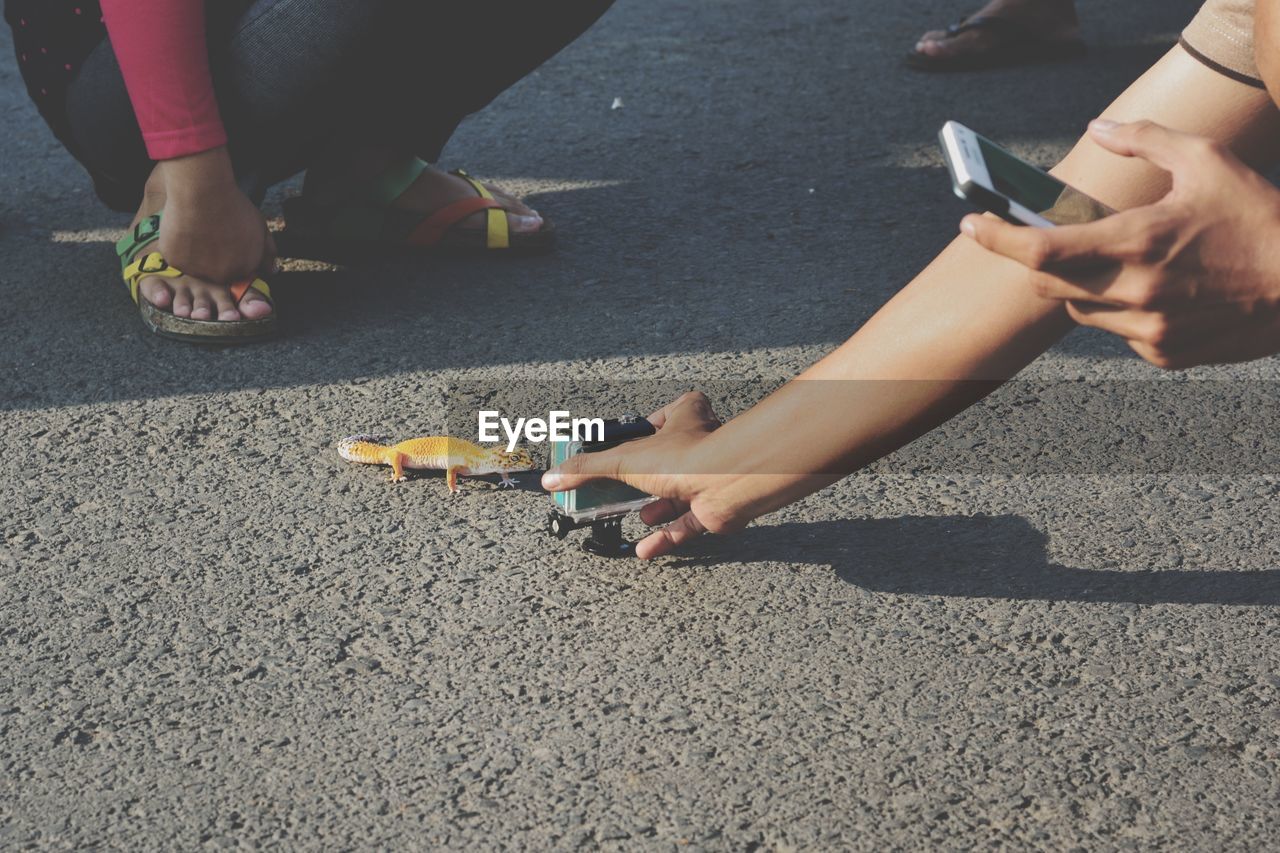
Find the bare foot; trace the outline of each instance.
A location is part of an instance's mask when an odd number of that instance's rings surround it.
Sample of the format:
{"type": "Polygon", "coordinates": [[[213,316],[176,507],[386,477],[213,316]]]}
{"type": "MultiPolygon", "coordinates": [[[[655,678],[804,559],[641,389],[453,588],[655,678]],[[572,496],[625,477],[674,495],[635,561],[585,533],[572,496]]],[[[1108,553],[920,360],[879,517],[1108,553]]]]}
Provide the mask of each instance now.
{"type": "MultiPolygon", "coordinates": [[[[455,201],[475,197],[476,193],[473,187],[461,178],[429,166],[419,177],[391,206],[423,213],[432,213],[455,201]]],[[[515,232],[536,232],[543,226],[543,220],[537,212],[503,190],[486,183],[484,185],[507,212],[510,229],[515,232]]],[[[483,230],[487,223],[485,212],[472,215],[460,221],[456,228],[483,230]]]]}
{"type": "MultiPolygon", "coordinates": [[[[431,214],[458,200],[474,198],[477,192],[466,180],[428,165],[419,176],[390,206],[425,214],[431,214]]],[[[532,233],[541,229],[544,221],[537,211],[498,187],[485,183],[484,185],[507,213],[510,231],[518,233],[532,233]]],[[[318,198],[332,198],[350,194],[353,186],[359,180],[348,177],[337,183],[319,169],[314,168],[308,172],[303,195],[318,198]]],[[[487,224],[486,212],[481,211],[460,221],[454,228],[483,231],[487,224]]]]}
{"type": "MultiPolygon", "coordinates": [[[[970,17],[991,17],[1002,18],[1018,24],[1025,30],[1048,40],[1068,41],[1078,37],[1079,27],[1074,0],[992,0],[970,17]]],[[[1002,37],[998,31],[976,28],[953,36],[944,30],[936,30],[925,33],[914,48],[916,53],[935,58],[978,56],[998,45],[1002,37]]]]}
{"type": "MultiPolygon", "coordinates": [[[[190,276],[164,277],[144,276],[139,283],[139,293],[155,306],[170,311],[178,317],[202,320],[234,321],[244,319],[259,319],[270,314],[273,309],[271,303],[255,289],[249,289],[237,305],[228,285],[216,285],[190,276]]],[[[166,198],[162,183],[154,172],[147,184],[142,204],[130,227],[134,228],[140,222],[163,209],[166,198]]],[[[154,243],[142,252],[154,251],[154,243]]]]}

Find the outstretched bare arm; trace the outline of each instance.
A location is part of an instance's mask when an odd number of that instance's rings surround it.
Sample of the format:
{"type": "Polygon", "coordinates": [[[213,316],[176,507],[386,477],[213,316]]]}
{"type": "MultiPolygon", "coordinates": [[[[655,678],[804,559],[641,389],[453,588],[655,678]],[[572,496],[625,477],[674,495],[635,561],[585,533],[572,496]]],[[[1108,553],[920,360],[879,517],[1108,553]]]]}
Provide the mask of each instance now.
{"type": "MultiPolygon", "coordinates": [[[[676,523],[646,539],[637,550],[641,556],[655,556],[706,530],[727,532],[823,487],[939,425],[1017,373],[1074,326],[1060,301],[1041,298],[1030,285],[1031,271],[960,236],[844,344],[749,411],[719,428],[704,399],[687,398],[655,415],[661,428],[657,436],[605,453],[576,457],[544,481],[548,488],[566,489],[594,476],[615,476],[668,499],[650,506],[643,517],[649,524],[676,518],[676,523]]],[[[1280,118],[1265,91],[1222,77],[1176,47],[1117,99],[1103,115],[1119,123],[1146,119],[1189,133],[1213,137],[1256,166],[1269,161],[1280,118]]],[[[1147,163],[1111,153],[1083,138],[1053,172],[1071,185],[1119,210],[1150,203],[1168,192],[1168,175],[1147,163]]]]}

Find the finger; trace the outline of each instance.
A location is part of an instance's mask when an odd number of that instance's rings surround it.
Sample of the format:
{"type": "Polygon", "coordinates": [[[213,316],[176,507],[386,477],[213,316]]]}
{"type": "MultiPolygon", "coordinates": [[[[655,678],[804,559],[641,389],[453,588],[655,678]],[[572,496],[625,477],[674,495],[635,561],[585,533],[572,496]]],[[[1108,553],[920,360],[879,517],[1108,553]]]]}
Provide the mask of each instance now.
{"type": "Polygon", "coordinates": [[[1146,361],[1161,369],[1174,370],[1192,366],[1197,363],[1191,361],[1185,356],[1172,356],[1157,348],[1136,340],[1127,341],[1131,349],[1146,361]]]}
{"type": "Polygon", "coordinates": [[[675,521],[663,528],[651,534],[639,542],[636,547],[636,555],[641,559],[649,559],[669,553],[683,544],[705,533],[706,529],[691,512],[687,512],[675,521]]]}
{"type": "Polygon", "coordinates": [[[720,422],[713,409],[709,400],[702,391],[690,391],[658,410],[649,415],[647,419],[658,429],[663,429],[676,412],[688,413],[693,412],[703,420],[711,422],[718,426],[720,422]]]}
{"type": "Polygon", "coordinates": [[[605,451],[588,453],[580,453],[570,458],[560,465],[546,472],[541,479],[542,487],[548,491],[556,492],[573,490],[590,481],[603,478],[612,479],[620,479],[624,448],[620,447],[605,451]]]}
{"type": "Polygon", "coordinates": [[[678,501],[670,499],[662,499],[645,505],[640,512],[640,519],[645,524],[651,526],[667,523],[678,517],[689,510],[688,502],[678,501]]]}
{"type": "Polygon", "coordinates": [[[1268,353],[1243,352],[1233,345],[1234,338],[1214,336],[1209,340],[1203,340],[1196,346],[1173,350],[1156,348],[1141,342],[1129,341],[1131,348],[1146,361],[1164,370],[1181,370],[1203,365],[1232,363],[1250,360],[1268,353]]]}
{"type": "Polygon", "coordinates": [[[1070,300],[1120,306],[1129,304],[1112,293],[1116,283],[1124,271],[1123,267],[1116,266],[1100,272],[1059,273],[1031,272],[1029,281],[1032,288],[1039,296],[1047,299],[1070,300]]]}
{"type": "Polygon", "coordinates": [[[1206,152],[1217,148],[1217,144],[1209,139],[1173,130],[1149,121],[1143,121],[1121,124],[1099,118],[1089,125],[1090,137],[1101,146],[1114,153],[1129,157],[1139,157],[1168,172],[1172,172],[1187,168],[1198,168],[1197,164],[1202,165],[1206,152]]]}
{"type": "MultiPolygon", "coordinates": [[[[1250,322],[1242,319],[1239,309],[1234,305],[1223,305],[1211,309],[1185,313],[1171,318],[1169,331],[1162,349],[1167,353],[1182,358],[1190,358],[1193,364],[1216,363],[1226,361],[1247,359],[1224,359],[1210,357],[1216,352],[1229,346],[1234,351],[1241,351],[1241,343],[1257,339],[1254,331],[1261,325],[1256,317],[1250,322]]],[[[1266,352],[1259,352],[1257,357],[1271,354],[1268,340],[1266,352]]]]}
{"type": "Polygon", "coordinates": [[[665,425],[669,417],[672,410],[683,401],[689,392],[675,399],[649,415],[647,419],[654,425],[656,429],[662,429],[665,425]]]}
{"type": "Polygon", "coordinates": [[[1246,361],[1272,354],[1271,335],[1264,333],[1270,321],[1261,318],[1245,319],[1234,304],[1176,315],[1169,319],[1167,332],[1158,344],[1140,339],[1130,340],[1130,346],[1146,360],[1164,369],[1179,370],[1195,366],[1246,361]]]}
{"type": "Polygon", "coordinates": [[[1170,326],[1164,316],[1153,312],[1127,307],[1120,307],[1087,302],[1069,301],[1065,305],[1068,313],[1079,325],[1094,327],[1117,335],[1131,341],[1138,341],[1155,347],[1164,346],[1170,326]]]}
{"type": "Polygon", "coordinates": [[[1096,264],[1113,262],[1128,255],[1136,236],[1150,232],[1148,222],[1152,214],[1148,208],[1135,208],[1091,223],[1047,228],[1016,226],[993,217],[969,215],[962,220],[961,231],[989,250],[1036,270],[1043,270],[1060,265],[1096,264]]]}
{"type": "Polygon", "coordinates": [[[681,396],[670,408],[667,413],[667,423],[679,422],[681,426],[686,428],[698,426],[710,427],[712,429],[722,425],[706,395],[700,391],[691,391],[681,396]]]}
{"type": "Polygon", "coordinates": [[[1133,349],[1146,360],[1164,369],[1180,369],[1195,365],[1236,360],[1222,354],[1229,344],[1249,335],[1241,326],[1239,314],[1230,306],[1215,310],[1169,315],[1158,312],[1067,302],[1067,311],[1077,322],[1111,332],[1125,338],[1133,349]]]}

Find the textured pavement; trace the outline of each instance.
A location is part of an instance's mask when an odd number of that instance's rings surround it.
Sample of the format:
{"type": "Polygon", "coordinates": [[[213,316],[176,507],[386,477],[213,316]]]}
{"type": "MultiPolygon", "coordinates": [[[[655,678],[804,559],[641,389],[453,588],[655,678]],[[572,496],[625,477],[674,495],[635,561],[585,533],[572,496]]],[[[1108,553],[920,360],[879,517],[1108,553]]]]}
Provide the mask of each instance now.
{"type": "MultiPolygon", "coordinates": [[[[1071,65],[961,77],[920,77],[898,63],[917,33],[966,11],[954,2],[623,0],[588,36],[463,127],[445,159],[534,195],[565,237],[555,256],[527,261],[430,261],[341,270],[293,262],[278,282],[288,334],[277,343],[226,352],[191,349],[145,336],[116,277],[110,241],[125,223],[95,203],[87,181],[35,117],[7,57],[0,75],[5,158],[0,158],[0,534],[0,849],[94,847],[136,850],[275,845],[293,848],[919,849],[929,847],[1259,849],[1279,845],[1280,480],[1260,466],[1203,475],[1194,464],[1162,474],[880,465],[689,556],[648,564],[596,560],[540,532],[545,496],[473,482],[452,500],[435,476],[391,488],[382,471],[339,462],[332,444],[350,432],[426,433],[445,422],[452,385],[503,387],[512,380],[641,379],[683,388],[740,379],[739,409],[846,337],[950,238],[965,207],[950,197],[933,138],[943,120],[958,118],[1043,163],[1060,156],[1092,115],[1171,43],[1194,4],[1081,3],[1092,56],[1071,65]]],[[[1104,336],[1078,333],[1030,368],[1031,380],[1168,380],[1104,336]]],[[[1179,378],[1274,381],[1280,364],[1270,361],[1179,378]]],[[[1076,425],[1059,407],[1026,428],[1048,447],[1076,425]]],[[[1115,383],[1099,382],[1101,404],[1127,405],[1115,383]]]]}

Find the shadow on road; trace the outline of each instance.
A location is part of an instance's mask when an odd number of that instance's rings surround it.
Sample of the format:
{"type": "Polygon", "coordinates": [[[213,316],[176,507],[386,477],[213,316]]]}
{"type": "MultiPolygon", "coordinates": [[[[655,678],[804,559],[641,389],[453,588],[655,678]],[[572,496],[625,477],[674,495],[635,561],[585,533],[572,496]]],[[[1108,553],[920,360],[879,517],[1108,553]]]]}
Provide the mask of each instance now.
{"type": "Polygon", "coordinates": [[[1019,516],[981,516],[901,517],[752,527],[735,537],[704,546],[703,555],[688,562],[693,565],[730,560],[755,563],[772,561],[831,566],[839,579],[869,591],[907,595],[1109,603],[1269,606],[1280,605],[1280,571],[1093,570],[1073,568],[1051,563],[1046,556],[1047,536],[1019,516]]]}

